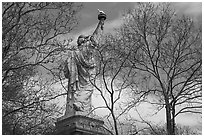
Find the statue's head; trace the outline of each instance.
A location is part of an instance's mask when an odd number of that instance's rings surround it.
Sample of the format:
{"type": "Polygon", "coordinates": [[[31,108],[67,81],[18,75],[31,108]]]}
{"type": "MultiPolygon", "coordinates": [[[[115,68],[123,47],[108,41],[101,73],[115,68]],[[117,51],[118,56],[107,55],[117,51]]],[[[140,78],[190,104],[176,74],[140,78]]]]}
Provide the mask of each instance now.
{"type": "Polygon", "coordinates": [[[85,41],[85,37],[87,37],[85,35],[81,35],[78,37],[77,44],[80,45],[85,41]]]}

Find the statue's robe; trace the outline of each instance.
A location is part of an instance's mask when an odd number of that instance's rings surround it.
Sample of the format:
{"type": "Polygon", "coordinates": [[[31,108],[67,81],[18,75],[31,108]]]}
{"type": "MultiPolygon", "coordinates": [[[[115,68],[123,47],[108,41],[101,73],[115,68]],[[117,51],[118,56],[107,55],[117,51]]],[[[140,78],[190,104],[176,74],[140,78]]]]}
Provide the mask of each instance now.
{"type": "Polygon", "coordinates": [[[71,87],[68,92],[74,92],[74,104],[78,107],[84,112],[88,112],[91,108],[91,96],[93,92],[93,87],[90,82],[90,80],[94,77],[95,71],[95,63],[93,55],[94,54],[94,50],[90,41],[87,42],[79,46],[78,49],[74,50],[70,52],[70,55],[66,61],[65,67],[64,70],[65,77],[69,80],[69,86],[71,87]]]}

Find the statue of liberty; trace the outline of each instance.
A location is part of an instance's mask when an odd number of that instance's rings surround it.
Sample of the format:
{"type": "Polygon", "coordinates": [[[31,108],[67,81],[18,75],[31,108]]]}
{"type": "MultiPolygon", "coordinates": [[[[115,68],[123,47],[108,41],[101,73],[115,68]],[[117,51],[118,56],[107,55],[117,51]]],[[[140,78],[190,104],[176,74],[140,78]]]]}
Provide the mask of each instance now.
{"type": "Polygon", "coordinates": [[[98,36],[99,30],[103,31],[103,28],[104,22],[106,18],[106,14],[102,11],[99,11],[99,13],[98,18],[99,22],[95,30],[92,35],[87,36],[81,35],[78,38],[77,43],[77,47],[76,49],[69,52],[70,53],[68,58],[66,59],[64,67],[64,75],[68,80],[67,100],[66,107],[65,116],[72,116],[77,114],[86,115],[91,111],[91,98],[93,91],[93,87],[90,82],[93,78],[95,74],[96,65],[94,57],[94,54],[97,47],[97,43],[96,38],[98,36]]]}

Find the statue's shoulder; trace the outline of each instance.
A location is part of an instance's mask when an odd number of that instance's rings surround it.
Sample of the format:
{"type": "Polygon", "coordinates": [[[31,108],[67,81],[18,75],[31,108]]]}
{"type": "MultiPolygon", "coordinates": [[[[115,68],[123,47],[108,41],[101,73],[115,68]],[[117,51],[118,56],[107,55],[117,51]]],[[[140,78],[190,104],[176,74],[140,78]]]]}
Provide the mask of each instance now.
{"type": "Polygon", "coordinates": [[[73,52],[79,51],[78,50],[77,46],[70,46],[67,50],[66,52],[69,54],[73,52]]]}

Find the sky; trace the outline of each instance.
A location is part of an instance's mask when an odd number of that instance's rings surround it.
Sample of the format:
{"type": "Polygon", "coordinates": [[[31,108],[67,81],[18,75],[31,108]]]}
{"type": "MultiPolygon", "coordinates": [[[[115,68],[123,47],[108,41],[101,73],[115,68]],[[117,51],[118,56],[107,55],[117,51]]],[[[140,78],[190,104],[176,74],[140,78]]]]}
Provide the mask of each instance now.
{"type": "Polygon", "coordinates": [[[81,15],[80,24],[77,31],[79,31],[79,32],[87,29],[88,28],[93,28],[98,22],[98,18],[97,20],[98,13],[97,9],[99,9],[105,12],[107,16],[106,22],[105,25],[106,28],[114,27],[119,26],[117,25],[121,23],[118,21],[122,14],[125,9],[132,8],[134,7],[136,3],[126,2],[88,2],[86,3],[82,3],[84,4],[84,8],[82,9],[80,13],[81,15]]]}
{"type": "Polygon", "coordinates": [[[89,35],[93,33],[98,23],[98,10],[96,9],[99,9],[105,12],[107,16],[107,18],[104,25],[104,32],[106,33],[111,31],[115,28],[120,26],[122,22],[122,13],[123,13],[125,9],[133,8],[134,7],[136,3],[132,2],[82,2],[83,6],[83,7],[79,13],[79,24],[76,28],[71,34],[71,35],[74,39],[74,42],[76,42],[77,37],[82,34],[85,35],[89,35]]]}
{"type": "MultiPolygon", "coordinates": [[[[122,23],[122,15],[124,11],[130,8],[134,8],[137,4],[138,3],[130,2],[84,2],[86,3],[82,3],[83,7],[79,13],[79,24],[76,28],[71,34],[74,39],[74,42],[76,42],[76,38],[80,35],[83,34],[87,35],[92,34],[97,25],[98,21],[97,17],[98,13],[97,9],[103,10],[106,13],[107,17],[106,22],[105,20],[104,31],[105,33],[113,31],[113,29],[119,27],[122,23]]],[[[175,9],[177,14],[185,14],[191,16],[194,20],[199,21],[199,20],[202,16],[202,6],[201,2],[197,2],[191,3],[193,2],[178,3],[174,2],[172,4],[175,9]]],[[[142,114],[156,123],[163,122],[164,124],[165,120],[165,110],[163,109],[156,115],[147,117],[149,112],[150,114],[152,110],[150,105],[144,104],[139,108],[143,108],[139,110],[142,114]]],[[[182,115],[177,117],[176,122],[182,124],[193,126],[200,126],[198,122],[202,119],[201,118],[190,115],[186,114],[188,115],[182,115]]],[[[102,99],[101,100],[99,96],[96,96],[97,92],[92,98],[92,103],[95,107],[104,105],[104,103],[102,99]]],[[[109,112],[102,109],[96,111],[99,113],[104,114],[106,113],[104,112],[109,112]]]]}
{"type": "MultiPolygon", "coordinates": [[[[105,22],[104,29],[105,32],[109,32],[118,27],[122,24],[122,18],[121,18],[124,11],[130,8],[133,8],[138,4],[134,2],[85,2],[81,4],[85,5],[84,6],[79,13],[79,23],[78,27],[71,33],[75,36],[73,37],[77,37],[81,34],[89,34],[93,33],[94,29],[95,29],[98,22],[97,15],[98,17],[98,13],[97,9],[103,10],[106,14],[107,18],[105,22]]],[[[180,3],[172,3],[173,6],[177,12],[177,13],[181,14],[185,14],[190,16],[194,18],[192,19],[199,20],[202,16],[202,6],[201,2],[184,2],[180,3]]],[[[201,120],[197,117],[193,117],[190,115],[183,115],[178,118],[177,122],[182,123],[188,125],[194,125],[196,126],[198,120],[201,120]]],[[[156,116],[152,117],[151,117],[153,121],[164,121],[165,119],[164,115],[165,111],[166,110],[162,110],[156,116]]],[[[97,104],[99,105],[103,104],[103,101],[97,99],[99,98],[95,97],[93,99],[93,104],[97,104]]],[[[147,108],[150,106],[142,106],[147,108]]],[[[143,112],[143,113],[147,113],[148,112],[143,112]]]]}
{"type": "MultiPolygon", "coordinates": [[[[103,10],[106,14],[107,18],[105,22],[104,29],[105,32],[110,32],[115,28],[119,27],[122,23],[122,15],[126,9],[133,8],[137,5],[137,3],[129,2],[87,2],[82,4],[84,5],[83,9],[80,11],[79,16],[80,14],[79,26],[74,30],[73,35],[75,36],[75,40],[81,34],[86,34],[84,35],[92,34],[98,22],[97,16],[98,14],[97,9],[103,10]]],[[[190,16],[195,20],[197,21],[201,21],[202,13],[202,3],[200,2],[181,2],[183,3],[172,2],[173,8],[175,8],[177,14],[185,14],[190,16]]],[[[196,126],[201,118],[195,117],[191,115],[180,115],[182,116],[178,116],[177,121],[179,123],[187,125],[191,125],[196,126]]],[[[163,108],[163,110],[153,117],[150,118],[154,121],[165,121],[165,111],[163,108]]],[[[103,104],[102,99],[100,102],[98,98],[94,97],[93,102],[93,104],[103,104]]],[[[150,106],[144,106],[148,108],[150,106]]],[[[144,112],[142,113],[146,113],[148,112],[144,112]]],[[[100,110],[103,111],[105,110],[100,110]]]]}
{"type": "MultiPolygon", "coordinates": [[[[73,31],[74,38],[78,37],[81,34],[86,34],[84,35],[92,34],[98,22],[97,16],[98,14],[97,8],[105,12],[107,16],[104,27],[104,33],[109,32],[114,30],[112,29],[119,27],[122,23],[122,15],[124,11],[130,8],[134,8],[137,4],[136,2],[82,2],[83,6],[82,10],[79,13],[79,24],[77,28],[73,31]]],[[[202,3],[200,2],[171,2],[177,13],[178,14],[185,14],[190,16],[195,20],[199,20],[200,17],[201,19],[202,11],[202,3]]]]}

